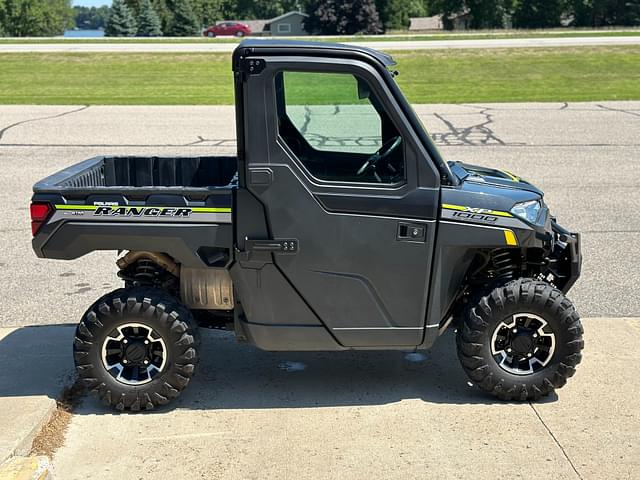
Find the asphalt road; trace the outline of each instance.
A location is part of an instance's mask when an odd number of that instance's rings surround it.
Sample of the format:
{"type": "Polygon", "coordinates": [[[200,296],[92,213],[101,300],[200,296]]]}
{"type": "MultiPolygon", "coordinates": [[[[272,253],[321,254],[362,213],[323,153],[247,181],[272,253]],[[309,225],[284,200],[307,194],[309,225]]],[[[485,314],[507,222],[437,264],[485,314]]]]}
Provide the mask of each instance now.
{"type": "MultiPolygon", "coordinates": [[[[355,41],[350,43],[371,48],[390,51],[399,50],[450,49],[528,48],[539,47],[611,46],[620,45],[640,45],[640,36],[621,36],[615,37],[595,36],[593,37],[547,38],[514,38],[492,39],[448,40],[411,41],[394,40],[376,41],[355,41]]],[[[124,52],[137,53],[168,52],[172,53],[181,52],[232,52],[238,43],[136,43],[132,41],[131,43],[61,43],[49,44],[45,43],[23,44],[0,44],[0,53],[19,52],[124,52]]]]}
{"type": "MultiPolygon", "coordinates": [[[[582,277],[570,294],[583,316],[640,316],[640,218],[635,212],[640,196],[640,102],[569,104],[417,105],[417,110],[447,158],[507,169],[533,182],[546,192],[546,200],[561,223],[569,228],[584,233],[584,268],[582,277]]],[[[2,106],[0,110],[0,199],[4,211],[0,225],[0,272],[3,276],[4,293],[0,298],[0,326],[66,323],[75,323],[86,307],[102,294],[120,285],[115,273],[114,252],[97,252],[75,261],[38,260],[31,250],[28,208],[32,184],[47,175],[80,160],[102,154],[177,155],[213,155],[234,152],[235,138],[232,107],[154,107],[2,106]]]]}

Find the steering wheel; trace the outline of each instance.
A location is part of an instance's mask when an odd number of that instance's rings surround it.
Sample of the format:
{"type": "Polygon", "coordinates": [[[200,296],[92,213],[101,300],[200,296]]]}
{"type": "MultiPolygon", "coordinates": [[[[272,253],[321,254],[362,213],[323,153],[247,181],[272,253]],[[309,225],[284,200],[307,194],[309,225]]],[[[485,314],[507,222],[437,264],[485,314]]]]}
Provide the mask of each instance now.
{"type": "Polygon", "coordinates": [[[396,136],[391,138],[382,145],[379,150],[372,154],[360,168],[355,175],[360,176],[364,174],[369,170],[373,169],[376,179],[380,182],[382,182],[376,171],[376,166],[379,162],[384,160],[400,146],[402,142],[401,136],[396,136]]]}

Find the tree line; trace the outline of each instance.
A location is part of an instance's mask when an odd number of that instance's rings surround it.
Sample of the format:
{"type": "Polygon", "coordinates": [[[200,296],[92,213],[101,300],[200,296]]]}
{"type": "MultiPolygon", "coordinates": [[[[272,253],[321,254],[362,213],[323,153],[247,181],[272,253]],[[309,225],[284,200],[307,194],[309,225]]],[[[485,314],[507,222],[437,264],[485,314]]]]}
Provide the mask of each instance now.
{"type": "Polygon", "coordinates": [[[513,28],[525,29],[552,28],[564,26],[581,27],[640,26],[640,0],[350,0],[307,0],[306,11],[310,16],[307,22],[307,27],[312,33],[333,34],[376,33],[397,29],[405,29],[409,26],[411,17],[442,15],[444,29],[453,29],[460,25],[473,29],[490,29],[513,28]]]}
{"type": "Polygon", "coordinates": [[[74,18],[71,0],[0,0],[0,36],[48,36],[59,35],[74,24],[74,18]]]}
{"type": "Polygon", "coordinates": [[[462,13],[467,15],[469,29],[497,29],[509,27],[528,29],[559,27],[565,25],[577,27],[635,26],[640,25],[640,0],[434,0],[429,3],[432,11],[442,14],[445,28],[453,28],[455,20],[462,13]]]}
{"type": "Polygon", "coordinates": [[[122,36],[186,36],[199,34],[202,28],[222,20],[241,19],[269,19],[292,10],[300,9],[310,15],[305,27],[312,33],[330,34],[381,33],[390,30],[407,28],[411,17],[442,15],[444,27],[450,29],[460,24],[460,18],[464,19],[462,24],[471,29],[528,28],[551,28],[566,25],[579,27],[628,26],[640,25],[640,0],[113,0],[112,7],[72,7],[72,0],[0,0],[0,35],[13,36],[58,36],[70,27],[97,29],[104,28],[107,35],[122,36]]]}

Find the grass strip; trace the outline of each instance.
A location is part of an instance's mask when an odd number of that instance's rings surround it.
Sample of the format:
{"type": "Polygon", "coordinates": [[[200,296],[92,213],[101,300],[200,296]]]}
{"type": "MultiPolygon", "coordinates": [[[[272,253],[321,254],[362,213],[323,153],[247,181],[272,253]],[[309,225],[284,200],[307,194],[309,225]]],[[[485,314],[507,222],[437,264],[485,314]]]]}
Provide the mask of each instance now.
{"type": "MultiPolygon", "coordinates": [[[[396,80],[412,103],[430,103],[640,100],[640,46],[465,50],[393,51],[400,73],[396,80]]],[[[0,104],[163,105],[216,105],[233,103],[233,86],[229,54],[190,53],[0,53],[0,104]]]]}

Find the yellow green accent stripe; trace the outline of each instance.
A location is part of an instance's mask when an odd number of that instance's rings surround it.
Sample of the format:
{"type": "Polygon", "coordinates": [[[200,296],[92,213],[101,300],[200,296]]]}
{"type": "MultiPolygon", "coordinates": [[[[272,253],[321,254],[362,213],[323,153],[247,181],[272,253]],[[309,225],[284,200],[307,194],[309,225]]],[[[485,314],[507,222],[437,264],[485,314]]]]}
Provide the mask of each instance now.
{"type": "MultiPolygon", "coordinates": [[[[205,207],[184,207],[187,208],[191,208],[192,212],[201,213],[231,213],[232,209],[228,207],[217,207],[213,208],[205,207]]],[[[176,208],[174,207],[169,207],[172,208],[176,208]]]]}
{"type": "Polygon", "coordinates": [[[98,206],[80,205],[55,205],[56,210],[95,210],[98,206]]]}
{"type": "Polygon", "coordinates": [[[502,172],[503,173],[509,177],[512,181],[519,182],[521,181],[520,177],[517,176],[506,170],[501,170],[502,172]]]}
{"type": "Polygon", "coordinates": [[[450,210],[465,211],[465,212],[474,213],[484,214],[497,216],[508,217],[512,217],[513,215],[507,212],[478,208],[463,206],[448,204],[442,204],[442,208],[450,210]]]}

